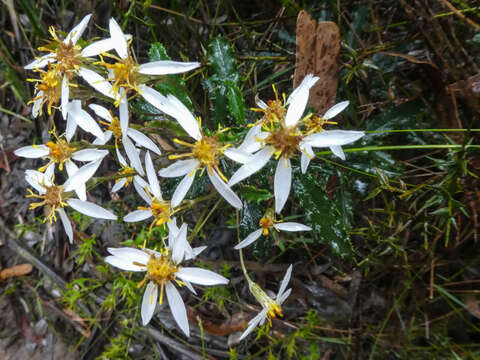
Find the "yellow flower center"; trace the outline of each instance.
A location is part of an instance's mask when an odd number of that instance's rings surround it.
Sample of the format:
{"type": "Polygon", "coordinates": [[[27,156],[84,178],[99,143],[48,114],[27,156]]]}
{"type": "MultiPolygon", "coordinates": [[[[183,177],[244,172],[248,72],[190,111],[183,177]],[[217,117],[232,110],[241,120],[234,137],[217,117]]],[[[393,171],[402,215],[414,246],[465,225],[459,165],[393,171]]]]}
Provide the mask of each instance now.
{"type": "Polygon", "coordinates": [[[282,317],[283,315],[282,311],[281,306],[278,302],[270,298],[263,290],[260,286],[252,281],[248,284],[251,292],[264,309],[268,309],[267,316],[270,326],[271,324],[271,319],[276,317],[277,315],[282,317]]]}
{"type": "Polygon", "coordinates": [[[333,121],[329,121],[319,116],[314,116],[310,117],[306,117],[304,121],[304,123],[306,127],[306,134],[310,134],[319,132],[324,131],[323,126],[327,124],[337,125],[338,123],[333,121]]]}
{"type": "MultiPolygon", "coordinates": [[[[128,166],[124,166],[120,172],[118,173],[121,175],[126,179],[125,186],[128,187],[129,185],[133,180],[134,176],[136,173],[136,171],[132,168],[128,166]]],[[[120,181],[120,179],[117,179],[116,182],[120,181]]]]}
{"type": "Polygon", "coordinates": [[[40,72],[41,79],[29,79],[27,81],[36,82],[36,96],[28,103],[33,103],[39,101],[41,102],[40,111],[44,104],[48,104],[47,109],[48,114],[51,115],[51,109],[53,105],[58,103],[61,97],[61,92],[62,76],[56,69],[49,65],[48,70],[49,71],[39,70],[36,71],[40,72]],[[40,91],[42,94],[38,95],[40,91]]]}
{"type": "MultiPolygon", "coordinates": [[[[192,148],[192,151],[187,153],[171,155],[169,157],[170,160],[188,157],[196,158],[200,163],[199,167],[205,167],[211,175],[213,169],[215,169],[221,178],[226,182],[228,182],[228,180],[223,174],[219,168],[219,163],[220,157],[225,149],[230,146],[229,144],[221,146],[218,142],[218,133],[212,136],[204,136],[193,144],[188,143],[178,139],[174,139],[174,142],[192,148]]],[[[220,130],[225,131],[226,129],[220,130]]]]}
{"type": "Polygon", "coordinates": [[[40,51],[44,51],[52,53],[55,53],[56,57],[55,63],[54,65],[56,70],[63,74],[65,74],[69,80],[73,77],[74,73],[78,70],[81,60],[81,47],[70,42],[66,43],[57,36],[53,25],[49,30],[52,40],[48,45],[37,48],[40,51]]]}
{"type": "Polygon", "coordinates": [[[42,195],[35,194],[29,189],[26,190],[30,193],[25,197],[29,197],[41,199],[42,201],[30,204],[29,209],[32,210],[38,207],[43,206],[48,206],[48,214],[44,220],[52,223],[56,221],[56,217],[55,213],[59,208],[67,206],[64,195],[63,186],[57,186],[53,185],[51,186],[47,186],[43,185],[46,189],[46,193],[42,195]]]}
{"type": "Polygon", "coordinates": [[[145,210],[150,210],[155,220],[151,224],[149,230],[150,232],[154,226],[161,226],[166,223],[169,222],[172,214],[170,203],[166,201],[160,200],[153,196],[152,202],[149,208],[143,207],[138,207],[138,209],[145,210]]]}
{"type": "Polygon", "coordinates": [[[222,148],[218,145],[217,140],[217,136],[207,137],[203,136],[199,141],[197,141],[194,145],[192,153],[194,157],[195,157],[200,161],[201,165],[205,166],[209,169],[218,166],[220,156],[222,152],[222,148]]]}
{"type": "Polygon", "coordinates": [[[259,224],[263,229],[263,235],[265,235],[265,236],[269,234],[269,230],[274,224],[274,220],[270,217],[267,215],[260,219],[259,224]]]}
{"type": "Polygon", "coordinates": [[[121,141],[122,137],[122,133],[119,118],[115,116],[114,117],[111,111],[110,112],[112,120],[110,123],[102,120],[98,122],[108,127],[108,130],[112,131],[113,134],[115,138],[115,141],[121,141]]]}
{"type": "Polygon", "coordinates": [[[279,128],[271,130],[269,136],[265,139],[265,143],[271,145],[275,150],[275,156],[277,159],[281,156],[288,158],[292,157],[297,150],[299,150],[299,144],[303,137],[300,131],[298,131],[296,127],[286,127],[281,124],[279,128]]]}
{"type": "Polygon", "coordinates": [[[60,170],[63,170],[63,163],[71,158],[72,153],[77,149],[70,147],[66,141],[60,139],[55,143],[49,140],[45,145],[49,148],[50,152],[48,156],[52,161],[59,164],[60,170]]]}
{"type": "MultiPolygon", "coordinates": [[[[146,264],[147,272],[144,278],[136,287],[141,288],[146,281],[152,281],[157,287],[160,286],[160,296],[159,303],[161,304],[163,301],[163,297],[164,287],[167,282],[175,279],[175,275],[178,270],[177,266],[172,260],[168,248],[166,251],[162,252],[160,256],[156,256],[155,254],[151,254],[148,263],[146,264]]],[[[145,266],[145,264],[141,264],[133,261],[133,264],[141,266],[145,266]]],[[[152,299],[150,299],[151,304],[152,299]]]]}
{"type": "Polygon", "coordinates": [[[132,90],[139,92],[138,86],[141,84],[140,77],[138,70],[139,65],[138,65],[129,54],[126,59],[122,59],[113,55],[106,53],[102,55],[113,58],[116,62],[112,64],[105,62],[101,55],[101,61],[94,63],[104,67],[113,74],[108,78],[109,81],[113,81],[112,90],[117,98],[120,88],[124,88],[126,93],[132,90]]]}

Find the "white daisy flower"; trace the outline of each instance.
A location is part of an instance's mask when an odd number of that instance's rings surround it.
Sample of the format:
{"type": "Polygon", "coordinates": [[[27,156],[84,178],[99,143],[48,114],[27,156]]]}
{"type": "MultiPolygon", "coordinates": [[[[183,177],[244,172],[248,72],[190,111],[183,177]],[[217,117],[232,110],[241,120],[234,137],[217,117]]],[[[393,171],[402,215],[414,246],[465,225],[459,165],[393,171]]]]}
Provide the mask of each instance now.
{"type": "Polygon", "coordinates": [[[202,132],[198,122],[185,105],[173,95],[167,95],[164,112],[175,118],[190,136],[195,140],[194,144],[182,141],[178,139],[174,139],[175,142],[185,146],[191,148],[191,152],[175,155],[170,155],[168,159],[187,159],[177,161],[165,168],[159,171],[159,175],[163,177],[175,177],[184,176],[174,192],[171,202],[173,207],[178,206],[186,195],[193,183],[197,170],[202,169],[206,169],[207,174],[212,184],[223,198],[234,207],[238,209],[242,208],[242,203],[238,196],[234,193],[226,183],[226,178],[221,172],[219,168],[220,159],[225,150],[229,146],[220,145],[218,141],[218,133],[212,136],[205,136],[202,132]]]}
{"type": "MultiPolygon", "coordinates": [[[[353,142],[365,134],[360,131],[323,131],[323,133],[304,133],[300,127],[311,118],[311,114],[302,119],[307,102],[310,88],[320,79],[309,74],[304,79],[300,85],[293,92],[283,106],[276,94],[276,100],[272,101],[267,104],[259,100],[257,103],[264,114],[261,124],[256,125],[251,128],[245,140],[239,148],[243,152],[257,152],[235,172],[228,183],[230,187],[247,178],[264,167],[273,155],[278,159],[274,180],[275,212],[280,213],[284,206],[290,193],[292,176],[291,158],[298,151],[309,154],[311,147],[319,146],[334,147],[338,154],[338,147],[353,142]],[[331,133],[330,136],[323,134],[324,133],[331,133]],[[284,110],[287,104],[289,109],[284,110]],[[262,131],[264,127],[268,131],[262,131]]],[[[330,117],[339,110],[340,106],[329,113],[330,117]]]]}
{"type": "Polygon", "coordinates": [[[108,110],[104,107],[96,104],[90,104],[89,106],[95,113],[98,116],[106,121],[100,121],[101,124],[108,126],[108,130],[104,134],[103,138],[99,138],[92,143],[95,145],[103,145],[109,141],[112,137],[115,139],[115,145],[118,149],[118,142],[122,143],[131,164],[140,175],[144,176],[143,168],[137,151],[132,150],[135,148],[131,140],[135,141],[135,145],[143,147],[159,155],[161,154],[161,152],[157,145],[148,137],[139,131],[128,126],[129,121],[128,106],[126,99],[122,99],[119,104],[119,117],[114,116],[112,112],[108,110]]]}
{"type": "Polygon", "coordinates": [[[137,192],[144,200],[148,205],[148,207],[138,207],[136,211],[131,212],[122,219],[127,222],[135,222],[145,220],[154,217],[154,219],[150,226],[150,231],[155,226],[160,226],[169,222],[172,214],[173,214],[172,207],[168,201],[164,201],[162,195],[158,179],[151,158],[150,154],[147,150],[145,158],[145,165],[148,182],[148,186],[143,186],[137,182],[133,182],[137,192]]]}
{"type": "Polygon", "coordinates": [[[244,248],[256,241],[262,235],[267,236],[272,228],[279,232],[282,231],[293,232],[306,231],[310,231],[313,229],[310,227],[299,223],[293,222],[282,222],[275,220],[274,212],[269,209],[264,216],[259,221],[260,228],[249,234],[247,237],[234,247],[237,250],[244,248]]]}
{"type": "Polygon", "coordinates": [[[126,36],[121,29],[117,22],[112,18],[109,23],[110,36],[113,41],[114,48],[118,56],[105,53],[101,55],[102,60],[96,63],[106,68],[109,73],[108,79],[105,79],[93,72],[89,73],[84,72],[83,77],[92,87],[106,96],[116,99],[117,103],[132,91],[140,95],[148,102],[162,110],[162,106],[165,97],[157,91],[144,84],[151,79],[151,76],[175,74],[186,72],[195,69],[201,65],[197,62],[192,62],[158,61],[142,64],[137,64],[130,53],[129,46],[126,36]],[[104,61],[104,57],[113,59],[115,63],[108,63],[104,61]],[[126,90],[122,95],[120,89],[126,90]],[[113,85],[110,85],[109,81],[113,81],[113,85]]]}
{"type": "Polygon", "coordinates": [[[280,288],[275,298],[275,299],[270,298],[261,288],[260,286],[249,279],[249,288],[251,292],[262,306],[262,310],[252,319],[248,322],[248,326],[239,339],[240,341],[247,337],[258,325],[262,326],[267,318],[269,323],[271,326],[271,319],[276,317],[278,315],[283,317],[281,306],[291,293],[291,289],[286,289],[291,277],[292,265],[290,265],[281,283],[280,288]]]}
{"type": "Polygon", "coordinates": [[[129,186],[129,184],[133,182],[135,188],[145,189],[149,185],[143,178],[139,176],[134,168],[130,166],[120,152],[118,148],[116,148],[116,152],[118,160],[121,166],[121,169],[118,173],[123,176],[123,177],[115,181],[115,183],[111,191],[113,192],[117,192],[123,188],[129,186]]]}
{"type": "Polygon", "coordinates": [[[117,220],[116,215],[100,206],[84,200],[74,198],[68,193],[85,184],[93,175],[98,168],[101,160],[97,160],[86,165],[76,170],[74,174],[68,178],[64,185],[55,185],[54,180],[54,164],[49,165],[43,173],[35,170],[27,170],[25,173],[25,179],[39,194],[35,194],[32,190],[28,189],[29,193],[28,197],[41,199],[42,201],[30,204],[30,209],[34,209],[41,206],[46,206],[49,212],[44,221],[57,222],[56,213],[58,213],[70,242],[73,243],[73,230],[70,222],[63,208],[69,206],[81,213],[91,217],[102,219],[117,220]]]}
{"type": "MultiPolygon", "coordinates": [[[[37,91],[33,101],[32,115],[36,118],[41,111],[43,104],[48,103],[48,114],[51,115],[51,110],[52,106],[60,101],[60,108],[64,119],[66,120],[70,95],[70,82],[77,73],[81,75],[85,72],[88,74],[93,71],[86,68],[87,62],[86,57],[97,55],[91,47],[87,55],[77,43],[85,30],[92,15],[88,14],[71,30],[64,40],[59,39],[54,28],[50,27],[49,31],[53,40],[49,45],[38,48],[41,51],[46,51],[49,53],[36,59],[23,68],[36,71],[41,74],[41,79],[37,80],[36,79],[30,80],[37,83],[36,87],[37,91]],[[39,70],[48,65],[48,71],[39,70]]],[[[113,48],[113,42],[108,43],[103,43],[103,51],[107,51],[113,48]]]]}
{"type": "Polygon", "coordinates": [[[169,244],[162,252],[146,249],[122,248],[107,248],[110,255],[105,258],[106,262],[120,269],[130,271],[146,272],[144,279],[139,283],[139,287],[147,283],[141,306],[142,325],[146,325],[150,322],[155,310],[160,289],[159,303],[162,304],[165,290],[168,303],[174,319],[185,335],[189,337],[189,325],[185,305],[179,293],[174,284],[185,285],[193,290],[191,283],[210,286],[215,285],[228,284],[228,279],[212,271],[195,267],[184,267],[180,265],[184,259],[188,259],[187,224],[183,224],[174,237],[169,235],[169,244]]]}

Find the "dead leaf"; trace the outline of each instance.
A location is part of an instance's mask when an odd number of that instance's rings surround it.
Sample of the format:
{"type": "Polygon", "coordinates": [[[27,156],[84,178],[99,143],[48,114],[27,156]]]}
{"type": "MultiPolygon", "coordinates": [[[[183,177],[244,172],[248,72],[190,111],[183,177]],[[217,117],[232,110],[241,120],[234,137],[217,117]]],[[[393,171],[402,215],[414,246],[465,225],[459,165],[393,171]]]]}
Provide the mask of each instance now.
{"type": "Polygon", "coordinates": [[[199,317],[201,321],[203,329],[207,332],[213,335],[220,336],[227,336],[232,333],[244,330],[248,325],[244,313],[238,313],[234,314],[231,318],[221,323],[217,324],[211,321],[206,317],[193,308],[187,305],[187,315],[190,320],[198,324],[198,320],[197,317],[199,317]]]}
{"type": "Polygon", "coordinates": [[[22,276],[28,274],[32,271],[32,265],[28,263],[24,263],[26,264],[17,265],[0,271],[0,282],[12,277],[17,277],[22,276]]]}
{"type": "Polygon", "coordinates": [[[309,103],[316,111],[322,114],[329,108],[334,105],[336,96],[338,79],[338,60],[340,49],[340,35],[338,27],[334,22],[323,22],[317,23],[306,11],[302,10],[299,14],[297,19],[296,38],[296,66],[294,78],[294,89],[298,86],[305,76],[312,73],[320,78],[316,85],[310,90],[309,103]]]}

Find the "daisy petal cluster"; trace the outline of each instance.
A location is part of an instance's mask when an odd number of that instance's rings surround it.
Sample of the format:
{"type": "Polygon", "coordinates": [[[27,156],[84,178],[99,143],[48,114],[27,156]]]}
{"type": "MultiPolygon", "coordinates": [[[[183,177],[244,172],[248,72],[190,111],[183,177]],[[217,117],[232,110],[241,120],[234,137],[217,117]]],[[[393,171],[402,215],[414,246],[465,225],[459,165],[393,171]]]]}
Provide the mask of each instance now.
{"type": "Polygon", "coordinates": [[[139,287],[146,285],[141,308],[142,325],[147,325],[153,316],[157,303],[162,304],[165,293],[172,314],[177,324],[186,336],[190,335],[186,308],[181,296],[175,285],[184,286],[195,293],[192,284],[208,286],[228,284],[229,280],[222,276],[212,271],[196,267],[182,267],[181,262],[194,258],[202,249],[192,249],[187,241],[187,225],[183,224],[179,229],[174,221],[170,229],[169,244],[160,251],[147,249],[123,248],[107,248],[110,255],[105,258],[106,262],[120,269],[129,271],[146,272],[144,279],[139,283],[139,287]]]}
{"type": "MultiPolygon", "coordinates": [[[[272,158],[277,161],[273,181],[274,203],[268,206],[257,228],[235,246],[251,293],[262,306],[262,310],[250,320],[240,339],[244,339],[258,326],[278,316],[283,316],[281,307],[291,292],[287,287],[291,277],[292,265],[288,268],[276,296],[272,298],[250,278],[245,268],[242,250],[262,237],[279,232],[300,232],[313,230],[309,225],[284,220],[280,217],[291,192],[293,168],[298,166],[304,174],[315,155],[314,148],[329,148],[334,155],[346,160],[342,147],[363,137],[365,132],[326,129],[326,125],[338,125],[332,120],[349,105],[348,101],[339,102],[321,115],[306,111],[310,90],[320,79],[310,73],[289,96],[280,97],[273,85],[275,99],[265,102],[257,98],[255,111],[262,116],[249,129],[244,138],[238,140],[237,127],[208,129],[194,113],[173,94],[161,94],[154,86],[172,74],[181,74],[200,68],[200,62],[180,62],[167,60],[138,63],[132,51],[133,37],[124,33],[115,19],[108,20],[108,36],[97,41],[81,40],[91,19],[90,14],[83,17],[63,39],[53,26],[49,31],[52,40],[38,49],[43,54],[24,67],[38,76],[33,80],[35,93],[31,101],[33,118],[48,115],[50,137],[41,144],[25,145],[15,151],[15,155],[42,162],[37,169],[25,170],[25,180],[29,185],[27,197],[34,200],[29,209],[44,208],[45,220],[54,223],[59,217],[70,244],[75,238],[75,226],[67,213],[70,208],[92,218],[130,223],[148,221],[148,236],[141,248],[109,248],[105,262],[121,270],[145,273],[137,287],[145,287],[141,307],[142,325],[148,324],[154,315],[157,303],[162,304],[165,297],[177,325],[187,337],[190,333],[186,308],[179,289],[184,287],[196,295],[195,285],[227,285],[229,280],[213,271],[182,265],[198,257],[207,246],[192,247],[187,239],[187,223],[177,226],[177,220],[204,199],[185,200],[194,183],[204,176],[208,178],[212,195],[225,200],[225,207],[242,210],[244,202],[232,188],[263,168],[272,158]],[[165,114],[162,120],[175,119],[175,135],[157,127],[163,139],[153,134],[152,127],[140,124],[130,100],[137,97],[165,114]],[[113,212],[94,202],[88,190],[102,184],[109,185],[107,193],[126,209],[122,194],[129,192],[140,199],[119,218],[113,212]],[[167,182],[164,178],[180,178],[171,196],[161,190],[167,182]],[[163,146],[163,141],[168,135],[174,146],[163,146]],[[236,171],[231,170],[230,161],[240,164],[236,171]],[[157,142],[162,145],[167,154],[163,154],[157,142]],[[155,243],[147,249],[146,240],[155,243]],[[95,177],[102,170],[107,172],[95,177]]],[[[206,222],[200,223],[192,233],[197,233],[206,222]]]]}

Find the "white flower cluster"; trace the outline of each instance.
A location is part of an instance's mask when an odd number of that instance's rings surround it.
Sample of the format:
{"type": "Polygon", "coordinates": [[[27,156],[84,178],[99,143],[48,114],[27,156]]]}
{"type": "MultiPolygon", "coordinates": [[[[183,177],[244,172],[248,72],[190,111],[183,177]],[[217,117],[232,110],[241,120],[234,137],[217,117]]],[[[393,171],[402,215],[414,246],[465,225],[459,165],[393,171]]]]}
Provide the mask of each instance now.
{"type": "MultiPolygon", "coordinates": [[[[59,39],[54,28],[50,28],[52,42],[38,50],[48,52],[24,67],[39,74],[39,79],[32,79],[35,84],[35,95],[32,101],[32,114],[35,118],[46,110],[53,124],[54,109],[60,109],[65,125],[65,135],[57,135],[55,125],[51,133],[54,139],[45,144],[25,146],[14,152],[21,157],[47,159],[47,163],[37,170],[26,170],[25,179],[37,193],[28,188],[29,196],[41,200],[30,204],[31,209],[45,205],[48,213],[46,220],[55,222],[58,214],[70,242],[74,242],[74,228],[64,208],[69,207],[88,216],[101,219],[118,220],[113,212],[87,200],[87,183],[95,174],[104,158],[115,156],[120,166],[115,176],[108,179],[116,181],[111,192],[116,192],[132,183],[137,193],[147,203],[123,217],[124,222],[136,222],[153,218],[149,230],[156,226],[168,226],[168,243],[158,251],[145,248],[109,248],[105,262],[124,270],[146,272],[145,278],[139,285],[147,284],[141,307],[142,322],[145,326],[153,316],[157,300],[162,304],[164,291],[173,316],[181,330],[188,336],[189,330],[186,308],[175,285],[184,286],[195,294],[192,284],[205,285],[228,284],[228,279],[211,271],[199,268],[181,266],[182,262],[196,257],[205,247],[191,248],[187,240],[187,224],[177,227],[175,213],[182,211],[182,203],[198,174],[206,173],[212,185],[225,200],[236,209],[242,209],[242,199],[230,188],[263,168],[272,156],[278,161],[274,178],[275,211],[268,209],[260,221],[260,228],[249,235],[234,248],[239,249],[246,247],[270,231],[310,231],[311,227],[298,223],[277,221],[275,213],[280,214],[289,196],[292,176],[292,159],[299,153],[302,174],[306,172],[315,147],[328,147],[337,157],[346,158],[340,146],[353,142],[365,134],[359,131],[323,130],[324,125],[334,123],[329,121],[349,105],[346,101],[334,106],[322,116],[304,115],[310,89],[319,79],[309,74],[287,99],[280,100],[275,90],[276,99],[268,102],[257,101],[262,118],[250,128],[243,142],[238,146],[222,141],[220,134],[228,129],[218,129],[216,133],[204,132],[199,121],[181,101],[171,94],[165,96],[149,85],[162,76],[187,72],[200,66],[199,62],[158,61],[140,64],[135,61],[130,49],[131,36],[124,34],[114,18],[109,21],[110,37],[92,43],[82,48],[78,42],[89,22],[91,15],[86,15],[63,40],[59,39]],[[151,153],[160,155],[161,151],[154,141],[130,124],[128,100],[140,95],[145,101],[177,121],[192,140],[172,139],[182,150],[167,157],[175,162],[157,171],[151,153]],[[170,200],[163,199],[158,176],[165,178],[182,177],[170,200]],[[229,179],[221,170],[220,164],[225,157],[242,165],[229,179]],[[83,141],[71,142],[79,128],[96,138],[90,143],[83,141]],[[55,182],[55,174],[62,173],[65,164],[66,180],[61,186],[55,182]],[[94,97],[110,105],[106,106],[89,101],[88,107],[84,107],[86,101],[94,97]],[[97,95],[85,97],[91,87],[97,95]]],[[[262,289],[250,279],[243,267],[251,291],[264,309],[252,320],[241,338],[245,337],[258,325],[282,313],[281,306],[291,292],[286,289],[293,269],[290,265],[275,300],[268,297],[262,289]]]]}

